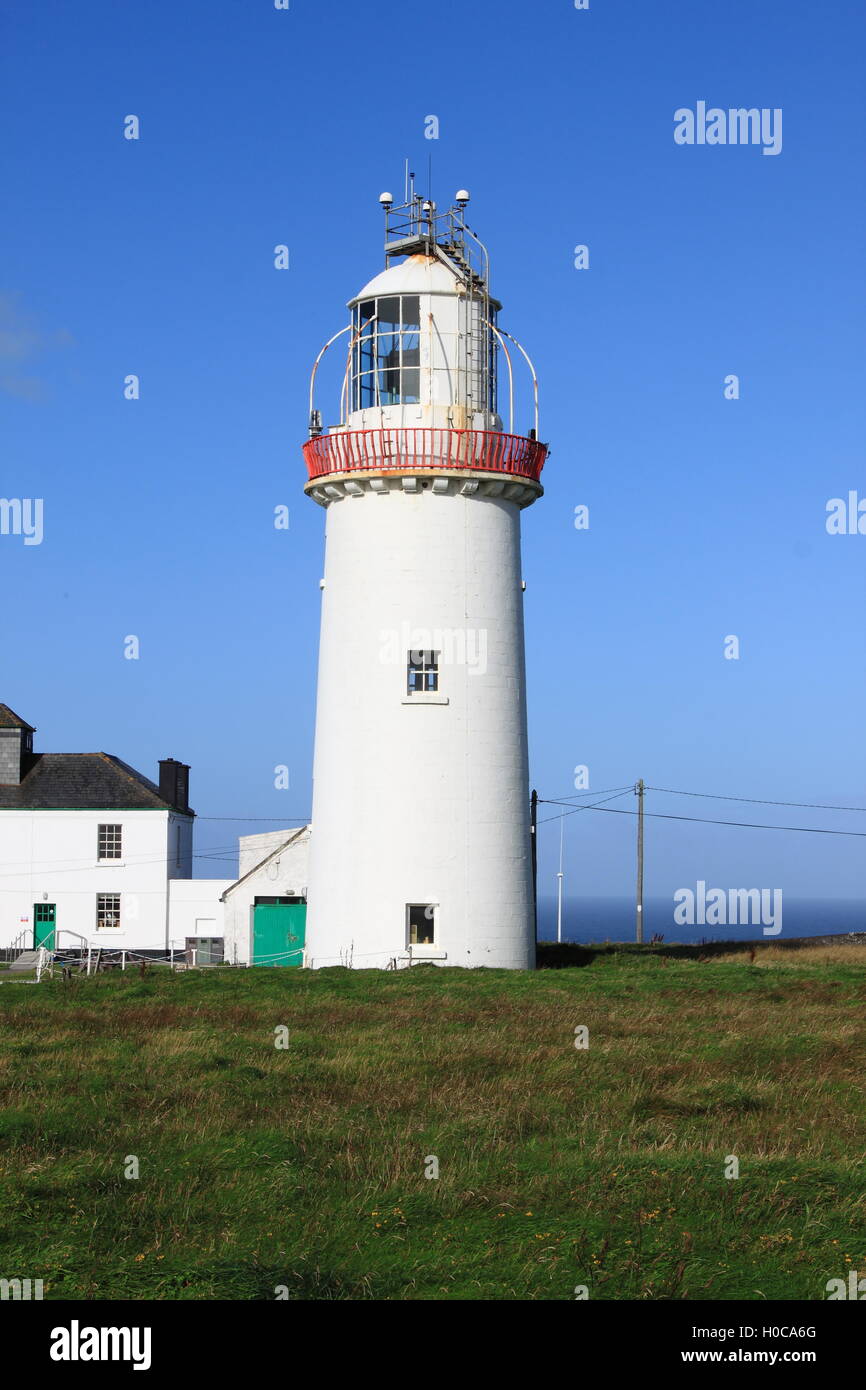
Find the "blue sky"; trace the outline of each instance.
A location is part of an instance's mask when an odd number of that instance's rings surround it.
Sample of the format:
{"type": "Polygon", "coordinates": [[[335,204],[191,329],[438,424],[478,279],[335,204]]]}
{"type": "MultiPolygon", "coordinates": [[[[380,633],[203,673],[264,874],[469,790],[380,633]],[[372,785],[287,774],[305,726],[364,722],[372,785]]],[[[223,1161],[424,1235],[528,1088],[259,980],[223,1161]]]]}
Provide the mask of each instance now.
{"type": "MultiPolygon", "coordinates": [[[[864,805],[864,537],[826,534],[827,499],[865,490],[862,59],[866,13],[859,0],[729,0],[726,4],[593,0],[585,13],[566,0],[439,5],[423,13],[396,1],[293,0],[287,13],[262,0],[24,5],[8,8],[0,98],[4,126],[0,372],[4,496],[44,498],[43,544],[0,535],[3,596],[0,698],[36,725],[42,751],[108,750],[152,776],[160,756],[192,763],[192,801],[201,817],[255,817],[244,825],[201,819],[196,873],[229,875],[235,835],[308,815],[324,513],[302,495],[308,371],[320,344],[345,321],[345,301],[381,267],[380,190],[400,191],[405,157],[444,203],[460,185],[471,189],[470,221],[490,247],[502,324],[525,343],[540,369],[543,435],[552,445],[543,500],[523,514],[532,781],[546,798],[573,793],[573,767],[587,764],[593,791],[632,783],[780,800],[864,805]],[[707,105],[783,109],[783,150],[675,145],[674,110],[707,105]],[[126,374],[141,376],[141,400],[123,399],[126,374]],[[574,245],[590,246],[590,269],[574,270],[574,245]],[[127,114],[140,116],[141,139],[122,138],[127,114]],[[290,246],[290,270],[273,269],[277,243],[290,246]],[[140,637],[140,660],[123,659],[125,635],[140,637]],[[290,767],[290,789],[274,790],[274,765],[290,767]],[[740,660],[723,659],[726,635],[740,637],[740,660]],[[291,508],[288,532],[271,524],[279,503],[291,508]],[[740,400],[723,398],[728,373],[740,376],[740,400]],[[578,504],[590,506],[589,530],[572,525],[578,504]],[[423,138],[428,114],[440,118],[439,140],[423,138]]],[[[851,897],[862,891],[862,840],[649,821],[647,894],[664,897],[700,878],[719,885],[780,887],[793,896],[851,897]]],[[[569,891],[617,896],[632,891],[634,822],[590,810],[565,822],[569,891]]],[[[866,831],[866,815],[696,801],[650,792],[647,810],[866,831]]],[[[559,827],[542,828],[541,882],[552,889],[559,827]]]]}

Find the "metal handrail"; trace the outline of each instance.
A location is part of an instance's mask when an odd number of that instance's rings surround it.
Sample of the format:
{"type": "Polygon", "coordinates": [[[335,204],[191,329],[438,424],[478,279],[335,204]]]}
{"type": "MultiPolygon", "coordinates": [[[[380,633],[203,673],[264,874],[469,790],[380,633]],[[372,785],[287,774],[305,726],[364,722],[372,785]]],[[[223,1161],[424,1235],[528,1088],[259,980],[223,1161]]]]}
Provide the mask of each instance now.
{"type": "Polygon", "coordinates": [[[362,472],[400,472],[415,470],[491,472],[538,481],[548,452],[547,445],[529,437],[490,431],[430,427],[406,428],[397,427],[333,432],[315,437],[302,446],[310,480],[336,474],[362,472]]]}
{"type": "Polygon", "coordinates": [[[511,334],[504,330],[496,330],[502,332],[520,351],[528,365],[532,376],[534,404],[534,425],[536,438],[539,432],[539,395],[537,374],[533,363],[528,353],[521,343],[511,334]]]}
{"type": "Polygon", "coordinates": [[[485,324],[495,336],[499,343],[505,356],[508,370],[509,390],[509,431],[513,432],[514,420],[514,377],[511,357],[505,344],[502,332],[489,320],[485,320],[485,324]]]}
{"type": "Polygon", "coordinates": [[[59,944],[61,935],[70,936],[83,943],[88,949],[91,943],[88,938],[68,928],[56,928],[55,944],[56,950],[67,949],[71,948],[62,948],[59,944]]]}
{"type": "Polygon", "coordinates": [[[352,328],[351,322],[331,336],[321,349],[315,360],[311,373],[309,391],[309,410],[311,425],[314,411],[314,391],[317,372],[321,361],[326,351],[338,337],[347,332],[352,328]]]}

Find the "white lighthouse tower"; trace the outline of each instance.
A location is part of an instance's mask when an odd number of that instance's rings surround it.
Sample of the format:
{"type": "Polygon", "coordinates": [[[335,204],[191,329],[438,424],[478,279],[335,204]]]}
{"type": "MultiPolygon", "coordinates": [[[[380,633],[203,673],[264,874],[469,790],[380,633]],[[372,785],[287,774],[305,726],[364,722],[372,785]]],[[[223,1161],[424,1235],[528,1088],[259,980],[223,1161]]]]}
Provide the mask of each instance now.
{"type": "Polygon", "coordinates": [[[464,967],[533,968],[534,939],[519,513],[542,493],[539,477],[547,450],[538,439],[536,375],[523,348],[497,325],[498,303],[490,297],[487,251],[464,221],[469,194],[462,190],[445,213],[413,192],[399,209],[385,193],[385,267],[349,303],[350,323],[325,346],[348,334],[339,424],[323,432],[313,393],[320,353],[311,379],[307,493],[327,510],[308,891],[307,965],[399,968],[421,961],[464,967]],[[514,433],[514,378],[524,365],[533,423],[526,434],[514,433]],[[501,358],[507,367],[507,427],[499,414],[497,368],[501,358]]]}

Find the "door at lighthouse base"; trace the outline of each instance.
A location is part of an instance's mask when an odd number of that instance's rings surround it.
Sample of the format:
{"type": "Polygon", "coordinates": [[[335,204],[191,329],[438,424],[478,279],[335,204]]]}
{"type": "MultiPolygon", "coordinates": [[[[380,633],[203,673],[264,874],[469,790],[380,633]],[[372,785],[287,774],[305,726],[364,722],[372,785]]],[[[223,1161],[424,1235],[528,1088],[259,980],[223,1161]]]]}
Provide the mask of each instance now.
{"type": "Polygon", "coordinates": [[[253,942],[252,965],[299,967],[303,964],[303,950],[305,942],[306,902],[299,898],[256,898],[253,909],[253,942]]]}

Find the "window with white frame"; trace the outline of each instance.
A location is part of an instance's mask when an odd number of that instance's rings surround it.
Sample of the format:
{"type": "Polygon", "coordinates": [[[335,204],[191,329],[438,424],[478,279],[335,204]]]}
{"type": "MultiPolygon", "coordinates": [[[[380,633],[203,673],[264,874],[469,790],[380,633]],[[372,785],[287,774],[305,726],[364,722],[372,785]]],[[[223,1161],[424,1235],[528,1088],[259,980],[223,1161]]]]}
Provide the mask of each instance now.
{"type": "Polygon", "coordinates": [[[420,945],[431,945],[435,943],[435,932],[437,908],[435,904],[406,904],[407,943],[409,946],[420,945]]]}
{"type": "Polygon", "coordinates": [[[407,663],[407,695],[438,692],[439,687],[439,653],[431,650],[414,650],[409,652],[407,663]]]}
{"type": "Polygon", "coordinates": [[[119,929],[121,925],[121,894],[97,894],[97,930],[119,929]]]}
{"type": "Polygon", "coordinates": [[[420,399],[420,312],[418,295],[399,295],[364,301],[355,307],[353,319],[352,385],[351,410],[387,405],[417,403],[420,399]]]}
{"type": "Polygon", "coordinates": [[[99,824],[98,829],[98,859],[103,860],[121,859],[122,849],[122,829],[121,824],[99,824]]]}

